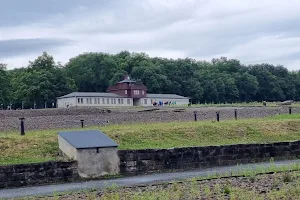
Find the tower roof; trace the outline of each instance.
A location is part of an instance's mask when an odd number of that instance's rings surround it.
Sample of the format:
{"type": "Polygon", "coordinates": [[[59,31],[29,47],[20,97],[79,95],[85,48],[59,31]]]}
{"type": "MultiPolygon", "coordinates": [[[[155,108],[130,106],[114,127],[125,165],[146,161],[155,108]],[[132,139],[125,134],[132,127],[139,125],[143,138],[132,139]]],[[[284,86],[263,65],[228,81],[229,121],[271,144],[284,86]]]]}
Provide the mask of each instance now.
{"type": "Polygon", "coordinates": [[[131,80],[129,75],[125,75],[123,80],[117,83],[136,83],[136,81],[135,80],[131,80]]]}

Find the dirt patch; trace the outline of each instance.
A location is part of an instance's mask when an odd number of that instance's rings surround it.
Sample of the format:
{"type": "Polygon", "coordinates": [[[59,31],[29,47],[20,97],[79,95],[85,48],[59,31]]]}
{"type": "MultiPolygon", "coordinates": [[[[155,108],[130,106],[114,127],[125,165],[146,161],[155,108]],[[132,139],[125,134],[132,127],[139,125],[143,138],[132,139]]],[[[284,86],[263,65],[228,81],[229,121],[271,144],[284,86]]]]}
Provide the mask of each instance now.
{"type": "MultiPolygon", "coordinates": [[[[197,111],[197,120],[209,120],[214,121],[216,118],[216,111],[220,112],[220,120],[234,119],[234,110],[237,108],[228,108],[187,108],[183,111],[179,112],[173,112],[179,109],[169,108],[163,108],[158,111],[144,112],[137,112],[141,109],[110,109],[110,113],[102,108],[81,108],[59,109],[24,110],[0,111],[0,131],[7,131],[18,130],[20,125],[19,117],[25,117],[25,126],[26,130],[36,130],[62,128],[73,128],[81,126],[80,120],[84,120],[84,124],[87,126],[94,126],[110,124],[139,123],[164,122],[177,121],[194,121],[194,111],[197,111]]],[[[244,108],[238,108],[238,118],[258,118],[270,116],[273,116],[279,113],[288,113],[288,108],[258,107],[250,108],[246,107],[244,108]]],[[[300,108],[294,108],[292,113],[300,113],[300,108]]]]}

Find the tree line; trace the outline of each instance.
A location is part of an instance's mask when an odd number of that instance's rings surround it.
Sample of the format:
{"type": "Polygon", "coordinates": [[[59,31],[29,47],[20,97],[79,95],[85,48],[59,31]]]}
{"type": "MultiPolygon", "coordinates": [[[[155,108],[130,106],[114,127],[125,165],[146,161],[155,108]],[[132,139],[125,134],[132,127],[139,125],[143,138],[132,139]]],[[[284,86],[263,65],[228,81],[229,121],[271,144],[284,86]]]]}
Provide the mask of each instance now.
{"type": "Polygon", "coordinates": [[[171,59],[155,57],[153,58],[144,53],[131,53],[127,51],[123,51],[117,54],[97,53],[85,53],[72,58],[64,65],[55,62],[53,57],[45,52],[33,61],[29,62],[28,66],[7,71],[6,64],[0,64],[0,105],[4,108],[11,105],[14,108],[51,107],[56,102],[56,98],[74,91],[89,92],[106,92],[107,87],[121,80],[124,75],[128,74],[134,79],[142,81],[147,87],[149,93],[170,93],[190,97],[193,103],[226,103],[260,101],[269,101],[300,100],[300,71],[290,71],[282,65],[273,65],[268,63],[249,65],[243,65],[238,59],[229,59],[225,57],[217,58],[210,61],[197,61],[191,58],[179,59],[171,59]]]}

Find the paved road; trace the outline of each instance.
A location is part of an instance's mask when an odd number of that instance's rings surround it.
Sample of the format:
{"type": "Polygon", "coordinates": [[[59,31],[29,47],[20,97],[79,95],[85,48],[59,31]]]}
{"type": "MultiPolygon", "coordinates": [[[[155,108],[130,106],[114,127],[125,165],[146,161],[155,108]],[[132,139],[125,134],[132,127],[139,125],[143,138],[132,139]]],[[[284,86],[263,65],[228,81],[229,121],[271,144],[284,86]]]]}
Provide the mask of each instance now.
{"type": "MultiPolygon", "coordinates": [[[[166,173],[140,176],[120,178],[116,179],[104,180],[91,181],[87,182],[74,183],[70,183],[54,185],[42,186],[28,187],[13,189],[6,189],[0,190],[0,199],[34,196],[39,196],[50,195],[56,193],[72,191],[78,190],[95,189],[103,189],[113,184],[120,186],[128,186],[143,185],[157,183],[166,182],[175,180],[186,179],[196,177],[204,177],[210,175],[216,174],[216,173],[220,174],[232,171],[233,172],[237,172],[242,171],[246,169],[252,169],[264,167],[268,167],[272,164],[268,163],[257,163],[255,164],[250,164],[239,166],[234,166],[218,167],[206,169],[201,169],[192,171],[178,172],[166,173]]],[[[292,161],[280,161],[274,162],[274,165],[279,166],[289,165],[294,163],[300,164],[300,160],[294,160],[292,161]]]]}

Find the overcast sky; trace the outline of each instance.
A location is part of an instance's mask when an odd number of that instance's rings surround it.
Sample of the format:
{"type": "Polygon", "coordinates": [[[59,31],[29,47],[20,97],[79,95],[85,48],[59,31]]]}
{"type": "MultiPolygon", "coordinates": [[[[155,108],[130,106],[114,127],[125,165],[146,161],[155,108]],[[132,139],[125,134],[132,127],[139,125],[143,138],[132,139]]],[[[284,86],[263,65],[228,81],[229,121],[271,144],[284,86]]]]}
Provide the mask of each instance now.
{"type": "Polygon", "coordinates": [[[54,56],[55,60],[65,63],[72,57],[85,52],[100,52],[117,53],[123,50],[138,52],[144,52],[152,56],[175,58],[190,57],[199,60],[210,60],[215,57],[225,56],[231,58],[240,59],[242,63],[246,64],[268,62],[268,63],[285,65],[290,70],[300,70],[300,0],[294,0],[147,0],[34,0],[0,0],[0,63],[7,63],[10,68],[26,66],[29,60],[33,60],[45,51],[54,56]]]}

